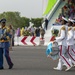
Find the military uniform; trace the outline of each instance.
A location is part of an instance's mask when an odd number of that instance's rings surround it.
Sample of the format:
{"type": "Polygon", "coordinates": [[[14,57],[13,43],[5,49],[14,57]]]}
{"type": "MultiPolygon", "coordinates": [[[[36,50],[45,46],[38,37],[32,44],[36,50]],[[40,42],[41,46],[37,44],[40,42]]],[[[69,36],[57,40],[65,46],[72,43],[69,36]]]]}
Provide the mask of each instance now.
{"type": "Polygon", "coordinates": [[[74,45],[73,46],[74,52],[73,52],[75,56],[75,26],[73,27],[73,31],[74,41],[74,45]]]}
{"type": "Polygon", "coordinates": [[[11,36],[7,31],[6,27],[5,26],[6,19],[1,19],[1,22],[2,26],[0,30],[0,69],[3,69],[3,53],[5,57],[9,66],[9,68],[10,70],[13,66],[13,64],[10,58],[9,53],[9,45],[10,47],[9,41],[11,37],[11,36]]]}
{"type": "Polygon", "coordinates": [[[68,51],[69,58],[74,65],[75,65],[75,56],[73,55],[74,51],[73,44],[74,46],[74,32],[72,27],[68,27],[68,32],[67,39],[68,51]]]}
{"type": "Polygon", "coordinates": [[[75,27],[74,25],[73,29],[74,41],[74,46],[75,44],[75,27]]]}
{"type": "Polygon", "coordinates": [[[59,61],[60,61],[58,64],[58,67],[53,69],[61,70],[60,69],[62,70],[62,66],[63,64],[61,63],[67,64],[65,65],[67,68],[65,71],[69,70],[71,68],[71,64],[67,58],[66,59],[65,53],[67,52],[66,47],[67,43],[66,42],[66,29],[64,25],[63,25],[60,30],[60,34],[59,37],[56,37],[56,41],[58,42],[60,49],[59,47],[60,51],[60,54],[59,52],[60,57],[59,61]],[[59,64],[60,63],[60,66],[59,64]]]}

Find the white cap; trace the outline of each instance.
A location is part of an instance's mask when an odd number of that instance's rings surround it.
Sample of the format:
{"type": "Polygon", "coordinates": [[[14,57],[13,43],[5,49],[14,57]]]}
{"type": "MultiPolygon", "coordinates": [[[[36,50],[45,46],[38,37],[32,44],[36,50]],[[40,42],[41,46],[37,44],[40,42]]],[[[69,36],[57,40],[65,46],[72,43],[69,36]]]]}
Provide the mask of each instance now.
{"type": "Polygon", "coordinates": [[[66,21],[68,21],[68,19],[62,16],[62,20],[63,19],[66,21]]]}
{"type": "Polygon", "coordinates": [[[74,20],[69,18],[68,21],[72,22],[73,24],[74,20]]]}

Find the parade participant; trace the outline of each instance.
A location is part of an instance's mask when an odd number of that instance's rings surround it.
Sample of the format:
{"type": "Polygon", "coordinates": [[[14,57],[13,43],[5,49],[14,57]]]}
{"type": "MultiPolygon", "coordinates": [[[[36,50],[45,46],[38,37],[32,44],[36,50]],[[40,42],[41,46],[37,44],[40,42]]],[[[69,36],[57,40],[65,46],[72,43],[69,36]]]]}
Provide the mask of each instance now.
{"type": "Polygon", "coordinates": [[[67,33],[66,35],[66,30],[65,23],[66,25],[65,20],[63,20],[62,23],[62,27],[60,29],[60,33],[58,37],[56,37],[56,42],[58,42],[60,51],[59,53],[60,57],[59,59],[58,66],[55,68],[53,69],[58,70],[62,70],[62,68],[63,64],[67,64],[65,66],[68,68],[64,71],[66,71],[70,70],[72,65],[68,59],[65,55],[66,51],[67,53],[66,46],[67,46],[66,41],[67,35],[66,37],[67,33]]]}
{"type": "Polygon", "coordinates": [[[72,53],[72,55],[74,55],[75,57],[75,21],[73,20],[72,28],[73,30],[74,42],[72,53]]]}
{"type": "Polygon", "coordinates": [[[9,66],[9,69],[12,69],[13,65],[13,64],[10,58],[9,53],[9,48],[10,44],[9,46],[9,41],[11,37],[11,35],[7,32],[6,25],[6,19],[1,19],[1,23],[0,36],[1,34],[0,39],[0,69],[3,69],[3,53],[5,57],[9,66]]]}
{"type": "MultiPolygon", "coordinates": [[[[74,33],[74,44],[75,46],[75,22],[74,20],[72,25],[73,29],[73,33],[74,31],[73,35],[74,33]]],[[[75,48],[75,47],[74,47],[74,48],[75,48]]]]}
{"type": "Polygon", "coordinates": [[[68,23],[68,30],[67,39],[68,51],[69,58],[74,65],[75,65],[75,55],[74,57],[75,53],[73,52],[75,52],[73,47],[74,43],[74,34],[73,36],[74,32],[74,29],[72,27],[72,22],[70,20],[68,23]],[[73,54],[74,54],[74,55],[73,56],[73,54]]]}

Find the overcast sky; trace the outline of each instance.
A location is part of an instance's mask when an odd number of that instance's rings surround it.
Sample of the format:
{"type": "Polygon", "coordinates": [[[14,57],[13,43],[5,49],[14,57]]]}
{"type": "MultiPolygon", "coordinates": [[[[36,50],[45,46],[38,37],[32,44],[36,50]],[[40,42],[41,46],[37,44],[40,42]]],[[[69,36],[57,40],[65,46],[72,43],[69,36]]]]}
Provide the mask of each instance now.
{"type": "Polygon", "coordinates": [[[42,0],[0,0],[0,13],[8,11],[16,11],[20,12],[21,16],[25,16],[29,18],[34,17],[32,18],[42,17],[42,12],[43,14],[42,5],[43,7],[42,2],[42,0]]]}

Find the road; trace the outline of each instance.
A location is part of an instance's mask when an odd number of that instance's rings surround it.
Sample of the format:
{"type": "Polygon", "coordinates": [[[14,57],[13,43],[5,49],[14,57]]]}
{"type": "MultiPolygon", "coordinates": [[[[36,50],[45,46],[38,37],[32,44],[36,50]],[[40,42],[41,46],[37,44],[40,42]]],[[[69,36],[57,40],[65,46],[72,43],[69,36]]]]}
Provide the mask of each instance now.
{"type": "Polygon", "coordinates": [[[4,70],[0,70],[0,75],[75,75],[75,67],[74,67],[69,71],[67,72],[63,71],[67,68],[65,66],[62,71],[59,71],[53,70],[53,66],[54,68],[57,64],[58,60],[56,61],[51,60],[53,59],[47,58],[45,53],[46,47],[42,46],[32,46],[34,47],[30,46],[15,46],[14,48],[13,46],[13,51],[10,51],[10,55],[14,64],[14,65],[13,69],[9,70],[8,67],[7,63],[4,57],[4,67],[5,69],[4,70]]]}

